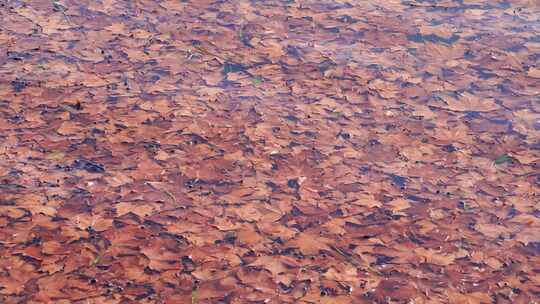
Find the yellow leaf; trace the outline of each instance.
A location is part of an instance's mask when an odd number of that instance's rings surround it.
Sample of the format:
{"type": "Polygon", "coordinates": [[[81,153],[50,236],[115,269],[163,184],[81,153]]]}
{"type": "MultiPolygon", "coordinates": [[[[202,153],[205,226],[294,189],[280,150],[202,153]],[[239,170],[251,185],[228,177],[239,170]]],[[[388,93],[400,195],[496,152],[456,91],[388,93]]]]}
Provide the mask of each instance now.
{"type": "Polygon", "coordinates": [[[530,77],[536,78],[540,78],[540,68],[530,68],[527,74],[530,77]]]}
{"type": "Polygon", "coordinates": [[[48,154],[47,154],[46,158],[50,160],[62,160],[64,158],[65,154],[63,152],[59,151],[53,151],[48,154]]]}

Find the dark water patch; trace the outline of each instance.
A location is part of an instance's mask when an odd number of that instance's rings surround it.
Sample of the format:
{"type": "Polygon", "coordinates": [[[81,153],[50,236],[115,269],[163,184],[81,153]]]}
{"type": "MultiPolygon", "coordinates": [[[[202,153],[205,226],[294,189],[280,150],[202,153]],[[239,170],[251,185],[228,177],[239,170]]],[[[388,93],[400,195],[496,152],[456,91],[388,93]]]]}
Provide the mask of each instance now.
{"type": "Polygon", "coordinates": [[[455,34],[450,37],[451,38],[446,38],[433,34],[423,35],[419,33],[415,33],[417,34],[408,35],[407,38],[411,41],[420,43],[429,42],[438,43],[442,43],[450,45],[454,43],[460,39],[460,36],[459,36],[455,34]]]}

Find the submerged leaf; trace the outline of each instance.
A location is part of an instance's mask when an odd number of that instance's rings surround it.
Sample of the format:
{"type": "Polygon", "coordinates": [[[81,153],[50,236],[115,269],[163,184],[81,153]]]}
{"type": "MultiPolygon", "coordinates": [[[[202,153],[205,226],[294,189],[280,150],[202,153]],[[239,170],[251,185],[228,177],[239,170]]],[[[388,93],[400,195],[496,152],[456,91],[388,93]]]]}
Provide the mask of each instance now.
{"type": "Polygon", "coordinates": [[[512,162],[513,160],[514,159],[510,156],[506,154],[503,154],[495,159],[494,163],[497,165],[503,164],[508,162],[512,162]]]}

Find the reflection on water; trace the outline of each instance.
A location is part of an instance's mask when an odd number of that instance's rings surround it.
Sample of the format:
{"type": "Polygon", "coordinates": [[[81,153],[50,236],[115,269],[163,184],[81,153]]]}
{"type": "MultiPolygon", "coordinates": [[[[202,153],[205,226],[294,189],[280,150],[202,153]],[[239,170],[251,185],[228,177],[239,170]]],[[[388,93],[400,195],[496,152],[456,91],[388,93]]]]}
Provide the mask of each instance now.
{"type": "Polygon", "coordinates": [[[0,54],[0,256],[0,302],[173,303],[531,303],[540,297],[540,212],[539,206],[540,164],[540,6],[533,0],[398,1],[114,1],[34,1],[0,2],[0,41],[5,51],[0,54]]]}

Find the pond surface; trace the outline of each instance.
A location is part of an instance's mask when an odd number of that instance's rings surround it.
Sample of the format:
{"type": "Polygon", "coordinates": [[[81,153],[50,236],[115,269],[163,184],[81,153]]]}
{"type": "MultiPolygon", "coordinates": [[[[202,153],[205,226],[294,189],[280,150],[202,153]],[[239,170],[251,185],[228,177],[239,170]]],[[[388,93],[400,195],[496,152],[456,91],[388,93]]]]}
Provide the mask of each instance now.
{"type": "Polygon", "coordinates": [[[0,1],[0,303],[538,303],[540,292],[540,7],[538,0],[501,0],[240,1],[0,1]]]}

